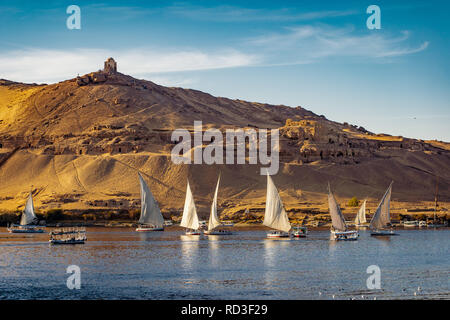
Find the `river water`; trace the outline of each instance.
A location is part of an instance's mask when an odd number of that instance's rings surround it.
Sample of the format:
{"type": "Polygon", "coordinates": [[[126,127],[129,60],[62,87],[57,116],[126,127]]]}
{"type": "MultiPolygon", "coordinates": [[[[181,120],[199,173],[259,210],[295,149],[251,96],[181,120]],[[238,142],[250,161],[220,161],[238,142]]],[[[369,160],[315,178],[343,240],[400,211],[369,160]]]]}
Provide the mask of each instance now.
{"type": "Polygon", "coordinates": [[[88,242],[80,245],[48,245],[48,234],[8,234],[5,228],[0,228],[0,299],[450,299],[450,229],[398,230],[399,236],[388,238],[371,237],[368,231],[361,230],[359,241],[338,242],[329,241],[329,230],[312,230],[305,239],[273,240],[265,239],[266,231],[260,228],[235,228],[236,232],[230,236],[185,236],[182,230],[176,227],[170,227],[165,232],[137,233],[132,228],[87,228],[88,242]],[[68,290],[66,282],[70,274],[65,271],[70,264],[79,266],[81,273],[81,289],[68,290]],[[368,289],[366,283],[368,276],[367,267],[374,264],[380,268],[381,289],[368,289]]]}

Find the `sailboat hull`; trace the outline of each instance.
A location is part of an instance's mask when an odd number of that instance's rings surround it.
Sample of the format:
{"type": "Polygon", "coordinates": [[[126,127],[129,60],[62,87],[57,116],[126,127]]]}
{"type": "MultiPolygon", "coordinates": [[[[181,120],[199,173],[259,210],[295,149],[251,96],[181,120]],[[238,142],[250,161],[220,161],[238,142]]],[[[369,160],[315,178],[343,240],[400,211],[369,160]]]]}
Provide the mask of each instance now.
{"type": "Polygon", "coordinates": [[[85,240],[65,240],[53,239],[48,241],[50,242],[48,243],[53,244],[73,244],[84,244],[85,242],[85,240]]]}
{"type": "Polygon", "coordinates": [[[232,233],[231,231],[225,230],[210,230],[212,231],[205,230],[204,233],[206,235],[231,235],[232,233]]]}
{"type": "Polygon", "coordinates": [[[373,230],[375,231],[371,231],[371,236],[398,236],[398,234],[393,232],[393,230],[373,230]]]}
{"type": "Polygon", "coordinates": [[[160,231],[164,231],[164,227],[140,227],[136,228],[136,231],[139,232],[145,232],[160,231]]]}
{"type": "Polygon", "coordinates": [[[27,227],[14,226],[7,228],[8,232],[11,233],[44,233],[44,230],[42,229],[37,229],[37,227],[27,227]]]}
{"type": "Polygon", "coordinates": [[[345,231],[339,232],[331,231],[331,234],[332,240],[339,241],[353,241],[358,240],[359,236],[359,233],[356,231],[345,231]]]}
{"type": "Polygon", "coordinates": [[[267,234],[267,238],[288,238],[290,237],[289,233],[288,233],[281,231],[274,231],[272,232],[271,232],[267,234]]]}

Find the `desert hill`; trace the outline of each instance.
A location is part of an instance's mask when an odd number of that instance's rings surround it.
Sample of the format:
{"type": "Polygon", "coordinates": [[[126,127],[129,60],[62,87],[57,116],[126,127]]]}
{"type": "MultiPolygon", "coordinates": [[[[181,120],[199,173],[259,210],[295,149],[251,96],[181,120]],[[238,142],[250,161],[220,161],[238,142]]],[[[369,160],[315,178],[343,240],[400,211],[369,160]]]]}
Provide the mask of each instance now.
{"type": "Polygon", "coordinates": [[[35,205],[38,210],[61,207],[74,210],[135,208],[139,207],[139,187],[136,170],[143,172],[164,213],[178,213],[182,210],[187,176],[190,181],[201,215],[207,215],[217,176],[222,171],[222,182],[218,202],[227,213],[242,212],[246,207],[263,208],[266,182],[259,174],[259,165],[174,165],[169,156],[174,144],[171,140],[171,132],[178,128],[192,129],[194,120],[202,120],[204,128],[217,128],[223,131],[228,128],[280,128],[280,169],[274,180],[287,207],[296,209],[304,206],[321,207],[325,202],[326,185],[329,180],[338,198],[343,202],[354,195],[360,198],[368,197],[374,207],[390,182],[394,179],[393,200],[416,203],[433,201],[436,179],[439,175],[439,199],[443,202],[450,201],[450,144],[438,141],[425,141],[372,133],[361,127],[334,122],[301,107],[280,106],[216,97],[196,90],[164,87],[149,81],[136,79],[105,66],[103,70],[51,85],[24,84],[0,79],[0,210],[16,210],[22,208],[27,193],[32,189],[35,196],[35,205]]]}

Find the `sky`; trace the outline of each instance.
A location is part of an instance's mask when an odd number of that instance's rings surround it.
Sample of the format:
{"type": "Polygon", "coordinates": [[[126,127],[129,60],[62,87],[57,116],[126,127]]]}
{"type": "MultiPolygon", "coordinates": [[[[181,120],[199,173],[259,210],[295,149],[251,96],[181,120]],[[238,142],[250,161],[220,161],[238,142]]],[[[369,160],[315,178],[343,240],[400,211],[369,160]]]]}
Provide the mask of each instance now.
{"type": "Polygon", "coordinates": [[[362,126],[370,131],[421,139],[435,139],[450,142],[450,36],[449,1],[282,1],[135,1],[24,1],[0,1],[0,78],[22,82],[53,83],[101,69],[106,58],[115,57],[120,72],[163,85],[197,89],[218,96],[265,103],[301,106],[331,120],[362,126]],[[365,23],[370,16],[365,10],[371,5],[378,5],[381,13],[381,29],[369,29],[365,23]],[[66,11],[69,5],[79,5],[82,29],[68,29],[66,22],[70,15],[66,11]]]}

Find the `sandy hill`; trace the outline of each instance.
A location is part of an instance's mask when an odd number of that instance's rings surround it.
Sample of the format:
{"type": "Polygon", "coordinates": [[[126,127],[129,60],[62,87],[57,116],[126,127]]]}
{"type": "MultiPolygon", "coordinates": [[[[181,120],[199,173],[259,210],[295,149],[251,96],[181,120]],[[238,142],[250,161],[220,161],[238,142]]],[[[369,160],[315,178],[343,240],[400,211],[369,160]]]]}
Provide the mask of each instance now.
{"type": "Polygon", "coordinates": [[[354,195],[360,198],[369,197],[375,206],[390,181],[394,179],[393,200],[416,202],[434,200],[435,178],[439,175],[439,199],[444,202],[450,200],[450,144],[438,141],[425,141],[368,132],[364,128],[331,121],[301,107],[279,106],[217,97],[195,90],[165,87],[116,72],[99,71],[51,85],[24,84],[0,79],[0,210],[22,209],[27,192],[34,190],[36,208],[43,210],[58,207],[69,209],[108,209],[139,207],[139,189],[137,169],[144,173],[151,189],[165,212],[178,212],[182,209],[187,177],[190,181],[202,216],[207,214],[218,173],[223,172],[219,204],[231,213],[248,207],[263,208],[266,184],[265,178],[259,175],[259,165],[174,165],[170,159],[170,152],[174,145],[171,139],[172,130],[179,128],[192,129],[194,120],[202,120],[204,128],[280,128],[280,169],[274,180],[287,207],[295,208],[302,204],[316,206],[324,204],[327,180],[342,203],[354,195]]]}

